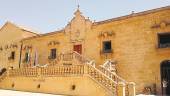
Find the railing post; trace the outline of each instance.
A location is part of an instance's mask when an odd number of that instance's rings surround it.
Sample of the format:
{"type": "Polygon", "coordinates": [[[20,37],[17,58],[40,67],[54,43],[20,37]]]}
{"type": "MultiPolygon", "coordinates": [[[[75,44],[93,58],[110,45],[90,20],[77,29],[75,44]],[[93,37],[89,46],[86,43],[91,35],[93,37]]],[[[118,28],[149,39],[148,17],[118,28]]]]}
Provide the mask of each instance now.
{"type": "Polygon", "coordinates": [[[41,77],[41,69],[42,68],[38,67],[38,77],[41,77]]]}
{"type": "Polygon", "coordinates": [[[128,86],[129,96],[136,96],[135,87],[135,83],[133,82],[129,82],[128,86]]]}
{"type": "Polygon", "coordinates": [[[123,82],[119,82],[117,88],[117,96],[125,96],[125,83],[123,82]]]}
{"type": "Polygon", "coordinates": [[[88,74],[88,65],[84,64],[84,73],[85,75],[88,74]]]}

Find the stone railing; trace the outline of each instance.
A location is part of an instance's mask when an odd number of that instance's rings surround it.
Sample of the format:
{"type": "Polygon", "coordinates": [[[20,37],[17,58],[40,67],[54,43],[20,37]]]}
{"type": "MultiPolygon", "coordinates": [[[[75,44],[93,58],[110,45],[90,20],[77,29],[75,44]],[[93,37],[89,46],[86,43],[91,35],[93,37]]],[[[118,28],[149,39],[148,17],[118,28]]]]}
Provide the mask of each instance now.
{"type": "Polygon", "coordinates": [[[90,77],[96,81],[101,85],[108,89],[111,93],[112,94],[115,96],[116,96],[117,92],[116,93],[117,87],[117,82],[116,82],[110,78],[105,74],[103,73],[92,65],[86,65],[87,67],[87,73],[90,77]]]}
{"type": "Polygon", "coordinates": [[[84,66],[82,65],[74,65],[70,66],[56,65],[58,66],[48,67],[40,68],[41,72],[41,75],[44,76],[72,76],[83,75],[84,73],[84,66]]]}
{"type": "MultiPolygon", "coordinates": [[[[46,77],[57,76],[80,76],[87,75],[99,84],[108,90],[109,90],[110,93],[117,96],[134,96],[135,94],[135,92],[134,83],[131,83],[127,82],[116,74],[116,72],[113,72],[103,67],[99,66],[100,67],[95,67],[95,62],[91,60],[84,58],[83,56],[76,52],[71,52],[73,53],[69,53],[61,54],[58,60],[61,61],[69,61],[76,60],[79,62],[76,66],[76,64],[69,65],[65,65],[59,64],[61,65],[54,64],[55,66],[37,67],[33,68],[29,68],[13,69],[9,70],[9,76],[13,77],[14,76],[24,76],[28,77],[31,76],[35,77],[42,76],[46,77]],[[121,92],[118,92],[118,90],[120,91],[121,89],[121,92]]],[[[72,63],[74,63],[73,61],[72,63]]]]}
{"type": "MultiPolygon", "coordinates": [[[[99,66],[98,69],[105,74],[111,79],[117,83],[118,84],[120,84],[121,82],[123,90],[122,91],[124,90],[126,92],[122,92],[125,94],[123,95],[130,96],[134,96],[135,95],[134,91],[135,93],[135,87],[134,89],[135,85],[133,82],[128,82],[116,74],[116,71],[109,70],[112,69],[116,69],[114,68],[108,68],[108,69],[102,66],[99,66]]],[[[109,60],[110,61],[106,61],[106,63],[110,63],[111,65],[111,61],[109,60]]]]}
{"type": "Polygon", "coordinates": [[[79,64],[85,64],[85,63],[90,61],[90,60],[85,58],[81,55],[78,53],[74,51],[73,52],[63,53],[60,54],[58,58],[59,61],[70,61],[77,60],[79,64]]]}
{"type": "Polygon", "coordinates": [[[83,64],[79,65],[73,65],[69,66],[65,65],[61,65],[45,67],[26,68],[16,69],[10,69],[9,72],[9,77],[23,76],[24,77],[37,77],[41,76],[45,77],[60,76],[84,76],[84,75],[88,76],[94,80],[99,84],[106,88],[108,89],[106,90],[111,90],[109,91],[113,93],[111,94],[116,94],[116,89],[117,83],[111,79],[106,75],[99,70],[94,67],[94,66],[87,64],[83,64]]]}
{"type": "Polygon", "coordinates": [[[9,71],[9,75],[10,77],[19,76],[27,76],[34,77],[38,76],[38,68],[29,68],[25,67],[27,68],[15,69],[10,69],[9,71]]]}
{"type": "Polygon", "coordinates": [[[50,63],[47,65],[52,66],[54,66],[58,64],[59,64],[62,65],[60,64],[70,65],[75,64],[73,65],[85,64],[85,63],[90,61],[90,60],[85,58],[81,55],[78,53],[74,51],[73,52],[61,53],[58,55],[56,59],[50,59],[48,63],[50,63]]]}
{"type": "Polygon", "coordinates": [[[110,78],[116,82],[118,83],[119,82],[128,83],[128,82],[119,76],[114,72],[112,72],[100,66],[99,67],[98,69],[108,76],[110,78]]]}
{"type": "Polygon", "coordinates": [[[70,76],[77,75],[75,76],[79,75],[83,75],[84,73],[84,66],[82,65],[75,65],[69,66],[57,65],[57,66],[41,67],[29,68],[13,69],[9,70],[9,75],[10,77],[19,76],[33,77],[42,76],[63,76],[68,75],[66,76],[72,75],[70,76]]]}
{"type": "MultiPolygon", "coordinates": [[[[60,76],[88,76],[98,83],[99,84],[108,90],[109,90],[110,93],[115,96],[119,96],[117,90],[120,89],[119,86],[118,88],[120,82],[118,81],[122,81],[120,77],[119,79],[118,76],[114,74],[109,74],[105,72],[105,73],[101,71],[94,66],[90,64],[84,64],[79,65],[73,65],[69,66],[65,65],[61,65],[45,67],[26,68],[16,69],[12,69],[8,70],[9,77],[23,76],[24,77],[41,77],[39,76],[45,77],[60,76]]],[[[126,87],[130,88],[128,87],[130,86],[125,86],[125,84],[122,88],[125,88],[121,90],[123,90],[127,89],[126,87]]],[[[126,96],[130,96],[132,95],[128,95],[126,93],[126,96]]],[[[127,92],[129,93],[129,91],[125,91],[127,92]]]]}

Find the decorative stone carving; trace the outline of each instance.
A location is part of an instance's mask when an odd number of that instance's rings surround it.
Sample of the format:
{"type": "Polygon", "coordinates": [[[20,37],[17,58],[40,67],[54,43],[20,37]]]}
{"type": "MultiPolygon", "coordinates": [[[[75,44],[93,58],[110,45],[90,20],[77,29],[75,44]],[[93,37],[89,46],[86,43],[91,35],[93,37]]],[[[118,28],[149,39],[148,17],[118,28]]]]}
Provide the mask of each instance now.
{"type": "Polygon", "coordinates": [[[170,22],[166,21],[163,21],[158,24],[154,24],[153,26],[150,27],[153,28],[164,28],[170,25],[170,22]]]}
{"type": "Polygon", "coordinates": [[[10,48],[18,48],[18,45],[16,44],[12,44],[11,43],[10,48]]]}
{"type": "Polygon", "coordinates": [[[88,19],[85,18],[80,11],[79,8],[78,8],[76,12],[74,14],[75,16],[67,26],[66,25],[65,31],[66,33],[69,37],[71,41],[79,41],[84,40],[85,34],[89,29],[90,31],[91,25],[92,27],[92,22],[88,19]]]}
{"type": "Polygon", "coordinates": [[[48,43],[48,47],[49,46],[59,45],[61,43],[57,41],[51,41],[48,43]]]}
{"type": "MultiPolygon", "coordinates": [[[[18,48],[18,45],[16,44],[8,44],[10,45],[5,45],[4,49],[5,47],[6,51],[7,49],[11,49],[18,48]]],[[[2,47],[2,49],[3,49],[3,48],[2,47]]]]}
{"type": "Polygon", "coordinates": [[[32,49],[32,45],[25,45],[23,48],[23,50],[27,50],[32,49]]]}
{"type": "Polygon", "coordinates": [[[101,32],[99,35],[99,37],[105,37],[114,36],[116,34],[112,31],[104,31],[106,32],[101,32]]]}

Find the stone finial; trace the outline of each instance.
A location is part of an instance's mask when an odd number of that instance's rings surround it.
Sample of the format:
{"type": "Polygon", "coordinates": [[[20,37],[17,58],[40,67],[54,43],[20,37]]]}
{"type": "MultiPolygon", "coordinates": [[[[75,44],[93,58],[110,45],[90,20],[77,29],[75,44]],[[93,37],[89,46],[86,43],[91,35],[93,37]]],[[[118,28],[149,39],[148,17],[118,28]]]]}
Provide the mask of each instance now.
{"type": "Polygon", "coordinates": [[[77,9],[81,8],[80,7],[79,3],[77,6],[77,9]]]}
{"type": "Polygon", "coordinates": [[[77,16],[82,14],[80,10],[80,6],[78,4],[76,12],[74,13],[76,17],[77,16]]]}

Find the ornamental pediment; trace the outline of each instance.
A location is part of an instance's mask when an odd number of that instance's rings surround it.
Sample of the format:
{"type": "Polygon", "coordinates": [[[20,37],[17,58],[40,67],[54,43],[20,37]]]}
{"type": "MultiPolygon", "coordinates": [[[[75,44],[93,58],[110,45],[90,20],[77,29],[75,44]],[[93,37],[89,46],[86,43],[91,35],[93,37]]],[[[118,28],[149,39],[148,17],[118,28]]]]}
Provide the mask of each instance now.
{"type": "Polygon", "coordinates": [[[82,14],[79,9],[74,13],[75,16],[67,26],[66,25],[65,31],[69,36],[71,41],[80,40],[84,39],[85,35],[86,32],[91,28],[92,22],[88,19],[85,18],[82,14]]]}

